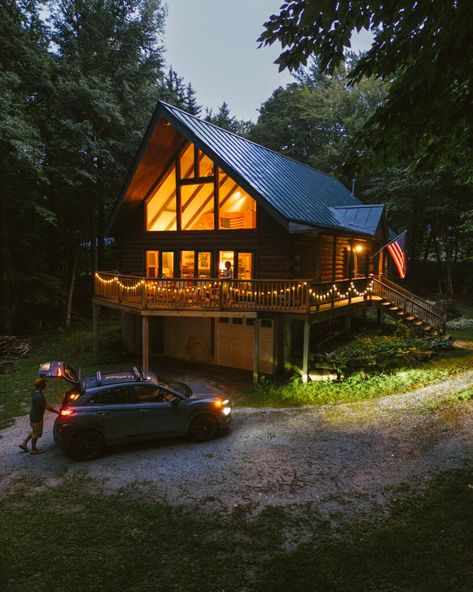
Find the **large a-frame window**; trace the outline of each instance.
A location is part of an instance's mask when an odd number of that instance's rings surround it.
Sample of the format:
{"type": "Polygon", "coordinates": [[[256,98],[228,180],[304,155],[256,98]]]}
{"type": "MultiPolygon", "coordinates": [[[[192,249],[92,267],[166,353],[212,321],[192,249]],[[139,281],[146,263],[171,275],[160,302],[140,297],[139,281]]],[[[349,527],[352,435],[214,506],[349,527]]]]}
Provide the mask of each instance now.
{"type": "Polygon", "coordinates": [[[150,231],[255,229],[256,225],[256,201],[224,172],[215,165],[212,160],[192,143],[188,143],[179,153],[157,185],[151,192],[146,201],[146,229],[150,231]]]}

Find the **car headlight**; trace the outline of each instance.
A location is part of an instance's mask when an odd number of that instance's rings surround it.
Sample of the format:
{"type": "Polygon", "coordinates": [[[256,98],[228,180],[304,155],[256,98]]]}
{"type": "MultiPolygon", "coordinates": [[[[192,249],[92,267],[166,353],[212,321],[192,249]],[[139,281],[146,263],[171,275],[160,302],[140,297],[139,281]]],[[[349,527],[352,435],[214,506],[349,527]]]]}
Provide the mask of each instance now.
{"type": "Polygon", "coordinates": [[[231,408],[230,406],[226,406],[222,408],[222,413],[226,416],[228,416],[231,412],[231,408]]]}

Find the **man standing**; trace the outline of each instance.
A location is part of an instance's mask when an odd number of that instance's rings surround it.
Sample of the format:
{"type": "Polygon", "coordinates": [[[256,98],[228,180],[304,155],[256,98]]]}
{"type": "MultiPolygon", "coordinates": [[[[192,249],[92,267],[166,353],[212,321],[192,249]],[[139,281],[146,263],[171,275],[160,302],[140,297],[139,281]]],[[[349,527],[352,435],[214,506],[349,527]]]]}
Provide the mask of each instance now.
{"type": "Polygon", "coordinates": [[[32,399],[30,413],[29,415],[31,430],[27,435],[24,440],[19,446],[25,453],[29,451],[27,444],[31,438],[31,454],[38,454],[42,451],[37,448],[37,440],[43,435],[43,421],[45,410],[58,414],[58,412],[55,408],[48,405],[44,392],[46,385],[46,380],[43,378],[37,378],[35,381],[35,389],[33,390],[31,395],[32,399]]]}

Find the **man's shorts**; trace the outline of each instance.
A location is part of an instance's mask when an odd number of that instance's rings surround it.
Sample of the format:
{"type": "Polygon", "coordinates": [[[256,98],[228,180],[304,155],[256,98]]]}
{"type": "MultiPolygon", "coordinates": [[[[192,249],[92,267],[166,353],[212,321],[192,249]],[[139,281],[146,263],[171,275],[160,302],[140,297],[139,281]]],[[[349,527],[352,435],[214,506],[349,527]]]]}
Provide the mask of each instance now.
{"type": "Polygon", "coordinates": [[[38,438],[42,437],[43,431],[43,421],[38,421],[40,422],[30,422],[30,424],[32,432],[32,438],[38,438]]]}

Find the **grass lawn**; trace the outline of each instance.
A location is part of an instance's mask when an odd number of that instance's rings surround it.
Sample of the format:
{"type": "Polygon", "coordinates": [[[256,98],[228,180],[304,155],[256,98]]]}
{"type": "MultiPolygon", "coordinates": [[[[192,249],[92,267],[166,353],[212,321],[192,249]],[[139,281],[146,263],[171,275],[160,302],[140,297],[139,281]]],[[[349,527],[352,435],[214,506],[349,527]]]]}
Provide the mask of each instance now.
{"type": "Polygon", "coordinates": [[[45,489],[38,483],[23,483],[16,492],[0,495],[0,588],[2,592],[91,591],[240,592],[245,591],[274,592],[360,592],[368,591],[425,592],[465,592],[473,590],[473,470],[469,468],[438,477],[423,493],[406,497],[401,491],[387,518],[363,521],[335,533],[317,517],[315,506],[302,507],[296,517],[280,508],[268,509],[255,518],[240,510],[227,514],[206,515],[197,509],[186,510],[134,497],[130,491],[109,495],[91,493],[95,484],[88,482],[66,482],[53,489],[45,489]],[[286,533],[304,527],[306,542],[288,547],[286,533]]]}
{"type": "MultiPolygon", "coordinates": [[[[356,372],[341,382],[322,382],[303,384],[299,377],[284,383],[263,379],[260,385],[237,394],[234,399],[236,404],[255,407],[294,406],[312,404],[340,403],[351,402],[403,392],[440,381],[473,367],[473,349],[456,348],[442,353],[431,361],[383,371],[367,376],[362,372],[356,372]]],[[[28,411],[32,385],[40,363],[52,359],[62,359],[82,369],[84,374],[92,373],[99,369],[103,370],[140,365],[140,360],[124,353],[121,348],[119,329],[115,323],[103,324],[101,331],[101,354],[94,356],[92,352],[92,336],[90,327],[77,328],[67,332],[53,332],[43,336],[33,344],[32,354],[25,358],[15,361],[16,373],[0,376],[0,429],[9,425],[16,416],[23,415],[28,411]]],[[[47,396],[50,403],[59,403],[64,391],[64,381],[48,381],[47,396]]],[[[396,356],[396,341],[380,336],[360,342],[363,352],[368,347],[378,347],[380,340],[382,349],[388,345],[396,356]]]]}
{"type": "MultiPolygon", "coordinates": [[[[429,361],[415,364],[408,362],[404,365],[383,371],[377,371],[367,375],[364,371],[355,372],[343,380],[335,382],[311,382],[304,384],[299,376],[283,384],[273,380],[263,380],[260,385],[240,398],[238,403],[254,406],[292,406],[312,404],[317,405],[330,403],[334,404],[354,402],[366,399],[402,393],[445,380],[473,367],[473,351],[464,347],[457,347],[451,350],[442,352],[429,361]]],[[[365,346],[362,339],[360,345],[366,349],[379,338],[368,338],[365,346]]],[[[382,337],[383,342],[390,338],[382,337]]]]}
{"type": "MultiPolygon", "coordinates": [[[[37,376],[39,364],[48,360],[64,360],[73,366],[80,367],[85,374],[99,370],[115,369],[120,366],[129,366],[137,361],[122,353],[117,325],[104,323],[101,329],[101,348],[104,353],[94,356],[92,335],[90,327],[76,328],[68,332],[53,332],[40,336],[33,342],[32,353],[26,358],[15,360],[16,371],[14,374],[0,375],[0,429],[9,425],[14,417],[25,414],[29,409],[31,392],[34,380],[37,376]]],[[[48,401],[53,404],[61,401],[65,388],[65,382],[61,380],[55,381],[49,380],[47,387],[46,394],[48,401]]]]}
{"type": "MultiPolygon", "coordinates": [[[[460,471],[446,473],[433,480],[423,492],[414,494],[402,489],[383,517],[376,516],[337,530],[319,516],[316,502],[290,510],[272,506],[255,517],[240,507],[226,513],[208,514],[196,508],[183,509],[139,497],[130,489],[106,495],[98,483],[84,479],[65,480],[55,487],[47,487],[39,481],[25,480],[0,493],[0,592],[64,592],[104,592],[122,590],[133,592],[366,592],[471,592],[473,588],[473,468],[469,466],[460,471]],[[304,532],[303,542],[294,543],[293,534],[304,532]]],[[[473,351],[456,349],[414,368],[399,369],[366,378],[358,373],[343,383],[304,385],[294,382],[284,386],[265,385],[241,398],[241,402],[267,404],[298,404],[348,401],[406,390],[437,381],[472,367],[473,351]]],[[[93,357],[91,334],[89,328],[45,336],[42,343],[34,345],[32,356],[16,362],[17,373],[0,377],[0,427],[5,427],[15,416],[25,413],[38,364],[48,359],[64,359],[81,366],[85,373],[137,363],[121,353],[116,328],[112,325],[102,330],[103,355],[93,357]]],[[[59,402],[64,385],[51,383],[48,392],[50,402],[59,402]]]]}

